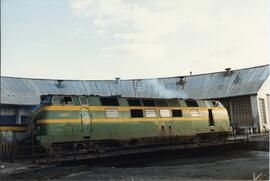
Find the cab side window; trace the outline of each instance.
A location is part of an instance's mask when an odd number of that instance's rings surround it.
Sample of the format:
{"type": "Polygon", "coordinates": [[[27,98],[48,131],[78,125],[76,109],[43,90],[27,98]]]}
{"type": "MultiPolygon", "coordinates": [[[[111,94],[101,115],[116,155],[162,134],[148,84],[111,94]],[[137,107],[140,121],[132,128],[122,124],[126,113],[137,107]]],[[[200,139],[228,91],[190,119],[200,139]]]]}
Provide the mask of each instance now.
{"type": "Polygon", "coordinates": [[[87,98],[82,96],[80,97],[79,98],[80,104],[83,105],[88,105],[87,98]]]}
{"type": "Polygon", "coordinates": [[[41,98],[41,102],[39,103],[43,104],[47,104],[51,103],[51,96],[47,95],[42,95],[41,98]]]}
{"type": "Polygon", "coordinates": [[[64,96],[54,96],[53,99],[53,104],[55,104],[59,105],[60,103],[60,105],[64,103],[64,96]]]}

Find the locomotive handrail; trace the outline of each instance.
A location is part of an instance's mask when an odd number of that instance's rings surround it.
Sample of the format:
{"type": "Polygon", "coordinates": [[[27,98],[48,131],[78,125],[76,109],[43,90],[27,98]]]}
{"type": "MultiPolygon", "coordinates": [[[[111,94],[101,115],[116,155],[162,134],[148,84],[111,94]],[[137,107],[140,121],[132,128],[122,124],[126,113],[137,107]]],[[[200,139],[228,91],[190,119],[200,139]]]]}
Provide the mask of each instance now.
{"type": "Polygon", "coordinates": [[[91,127],[90,132],[93,132],[93,128],[92,119],[92,114],[90,114],[89,108],[88,110],[90,117],[90,122],[91,126],[90,129],[91,127]]]}
{"type": "Polygon", "coordinates": [[[88,131],[93,132],[92,118],[92,115],[88,107],[85,109],[87,109],[90,119],[90,125],[91,123],[90,130],[88,131]]]}
{"type": "Polygon", "coordinates": [[[83,125],[82,114],[80,114],[81,120],[81,132],[83,132],[83,125]]]}

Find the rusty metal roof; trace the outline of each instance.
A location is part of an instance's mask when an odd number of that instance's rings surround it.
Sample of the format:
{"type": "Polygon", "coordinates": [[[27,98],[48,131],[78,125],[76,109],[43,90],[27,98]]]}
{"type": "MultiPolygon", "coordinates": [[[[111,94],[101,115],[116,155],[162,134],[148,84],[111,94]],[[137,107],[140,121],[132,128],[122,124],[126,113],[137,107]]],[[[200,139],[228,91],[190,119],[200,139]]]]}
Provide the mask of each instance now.
{"type": "Polygon", "coordinates": [[[211,99],[229,97],[235,96],[256,94],[262,85],[269,76],[269,65],[255,67],[236,70],[231,70],[229,73],[225,71],[205,74],[194,75],[174,77],[151,79],[118,80],[64,80],[59,87],[58,80],[46,79],[33,79],[27,78],[1,77],[1,104],[30,105],[34,105],[39,104],[40,95],[45,94],[60,94],[89,95],[91,94],[104,96],[119,95],[127,97],[140,97],[163,98],[183,98],[206,99],[211,99]]]}

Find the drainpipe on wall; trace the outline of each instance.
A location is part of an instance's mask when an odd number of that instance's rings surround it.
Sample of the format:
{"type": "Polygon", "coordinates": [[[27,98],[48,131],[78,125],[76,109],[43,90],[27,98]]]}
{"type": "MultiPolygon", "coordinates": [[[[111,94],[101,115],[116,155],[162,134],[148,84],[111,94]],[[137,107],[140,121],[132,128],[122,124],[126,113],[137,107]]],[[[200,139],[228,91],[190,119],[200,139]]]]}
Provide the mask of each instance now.
{"type": "Polygon", "coordinates": [[[251,105],[253,120],[253,128],[258,129],[255,131],[254,132],[260,133],[261,131],[260,125],[259,112],[259,107],[257,97],[257,95],[253,96],[250,96],[251,105]]]}
{"type": "Polygon", "coordinates": [[[21,108],[19,108],[17,109],[16,120],[16,124],[21,124],[21,108]]]}
{"type": "Polygon", "coordinates": [[[230,116],[229,114],[231,126],[233,127],[233,131],[235,132],[236,131],[235,128],[235,123],[233,115],[232,102],[233,101],[229,100],[229,112],[230,116]]]}

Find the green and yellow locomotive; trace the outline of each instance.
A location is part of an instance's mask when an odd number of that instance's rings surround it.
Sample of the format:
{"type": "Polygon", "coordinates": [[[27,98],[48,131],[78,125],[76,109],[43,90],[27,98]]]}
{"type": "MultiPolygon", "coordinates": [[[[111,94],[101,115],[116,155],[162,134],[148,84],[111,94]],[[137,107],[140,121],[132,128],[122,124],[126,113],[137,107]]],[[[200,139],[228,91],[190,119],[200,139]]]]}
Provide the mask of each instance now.
{"type": "Polygon", "coordinates": [[[230,128],[229,123],[229,119],[227,111],[220,102],[207,100],[175,99],[134,98],[115,96],[110,97],[92,96],[63,95],[41,95],[41,105],[36,109],[31,121],[31,127],[33,138],[35,145],[40,145],[46,148],[52,148],[58,150],[65,150],[72,149],[67,145],[72,145],[76,144],[79,149],[86,150],[112,147],[116,145],[124,147],[146,145],[166,144],[173,143],[185,143],[194,142],[199,139],[225,139],[228,135],[230,128]]]}

